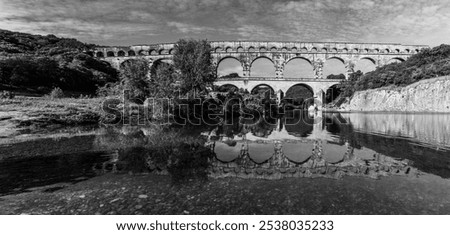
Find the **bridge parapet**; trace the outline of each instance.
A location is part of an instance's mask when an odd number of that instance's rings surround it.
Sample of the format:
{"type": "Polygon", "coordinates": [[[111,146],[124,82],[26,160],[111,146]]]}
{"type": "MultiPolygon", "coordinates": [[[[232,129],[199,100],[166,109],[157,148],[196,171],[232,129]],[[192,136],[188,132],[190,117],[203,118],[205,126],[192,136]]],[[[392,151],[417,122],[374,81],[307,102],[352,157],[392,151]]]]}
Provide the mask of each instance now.
{"type": "MultiPolygon", "coordinates": [[[[317,54],[342,54],[389,55],[409,55],[417,53],[424,48],[429,48],[425,45],[406,45],[391,43],[359,43],[337,42],[284,42],[254,41],[211,41],[210,43],[213,54],[218,53],[283,53],[288,54],[292,53],[317,54]]],[[[130,46],[108,47],[98,47],[92,51],[93,55],[97,57],[123,57],[139,55],[144,56],[149,55],[153,56],[160,55],[167,55],[173,53],[175,43],[159,43],[161,44],[138,45],[130,46]]]]}

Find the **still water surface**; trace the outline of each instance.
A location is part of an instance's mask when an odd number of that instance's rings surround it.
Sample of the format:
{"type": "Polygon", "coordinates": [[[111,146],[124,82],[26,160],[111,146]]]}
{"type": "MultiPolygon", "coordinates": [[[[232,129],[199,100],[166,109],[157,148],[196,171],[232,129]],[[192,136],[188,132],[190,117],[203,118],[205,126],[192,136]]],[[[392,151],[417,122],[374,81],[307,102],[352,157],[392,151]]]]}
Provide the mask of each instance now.
{"type": "MultiPolygon", "coordinates": [[[[252,181],[271,180],[305,180],[305,178],[329,178],[329,184],[342,184],[341,179],[345,178],[347,183],[362,177],[374,180],[374,184],[381,184],[394,176],[396,180],[389,180],[390,187],[402,187],[405,181],[416,182],[417,188],[407,188],[403,190],[421,194],[420,197],[450,198],[450,188],[442,188],[442,185],[450,185],[450,114],[409,114],[319,113],[319,119],[312,119],[307,113],[298,113],[284,118],[245,124],[245,120],[230,122],[222,125],[198,128],[188,133],[192,138],[204,139],[204,145],[215,153],[208,169],[208,178],[212,180],[228,177],[244,178],[252,181]],[[420,191],[421,184],[427,184],[427,191],[420,191]]],[[[150,143],[146,139],[154,134],[151,129],[143,127],[110,127],[79,130],[60,130],[49,133],[29,133],[11,138],[0,139],[0,195],[13,194],[34,190],[39,187],[64,183],[71,184],[97,176],[102,173],[116,170],[110,163],[117,162],[120,157],[120,149],[144,147],[150,143]]],[[[51,192],[66,186],[56,186],[45,190],[51,192]]],[[[161,168],[155,167],[162,173],[167,173],[161,168]]]]}

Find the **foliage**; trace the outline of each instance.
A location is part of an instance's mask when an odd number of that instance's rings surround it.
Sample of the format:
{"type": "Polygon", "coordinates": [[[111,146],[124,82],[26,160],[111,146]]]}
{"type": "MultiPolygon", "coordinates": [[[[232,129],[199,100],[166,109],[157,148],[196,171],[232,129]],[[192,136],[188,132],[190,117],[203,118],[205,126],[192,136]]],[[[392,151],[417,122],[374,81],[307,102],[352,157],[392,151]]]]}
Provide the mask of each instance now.
{"type": "Polygon", "coordinates": [[[363,74],[359,69],[358,71],[350,74],[348,80],[342,80],[338,86],[340,88],[341,92],[341,96],[346,97],[348,97],[352,96],[355,91],[356,84],[358,81],[363,75],[363,74]]]}
{"type": "Polygon", "coordinates": [[[179,72],[180,90],[182,95],[187,94],[199,94],[206,91],[210,86],[211,88],[216,76],[214,67],[211,60],[211,49],[209,43],[205,40],[190,40],[180,39],[175,46],[175,53],[173,59],[175,69],[179,72]]]}
{"type": "Polygon", "coordinates": [[[122,67],[120,76],[122,85],[124,89],[128,94],[126,98],[134,102],[139,103],[143,103],[149,94],[149,84],[148,77],[149,69],[148,62],[142,59],[137,59],[135,60],[131,60],[126,63],[124,63],[122,67]]]}
{"type": "Polygon", "coordinates": [[[23,53],[39,55],[51,55],[63,54],[73,50],[75,51],[79,51],[91,49],[96,46],[93,44],[86,44],[79,41],[75,39],[67,38],[60,38],[53,35],[41,36],[43,35],[34,35],[23,33],[4,30],[0,30],[0,53],[4,53],[13,54],[23,53]]]}
{"type": "Polygon", "coordinates": [[[165,63],[161,63],[157,68],[155,73],[150,80],[149,85],[150,92],[150,96],[154,98],[175,98],[175,91],[176,83],[178,76],[173,66],[169,64],[165,63]]]}
{"type": "Polygon", "coordinates": [[[432,48],[427,48],[412,56],[405,61],[400,63],[392,63],[379,67],[375,70],[362,75],[360,71],[350,74],[349,80],[341,83],[341,87],[344,91],[343,95],[346,97],[352,96],[355,91],[371,89],[392,85],[395,86],[405,86],[421,80],[433,78],[434,77],[450,75],[450,45],[443,45],[445,44],[432,48]]]}
{"type": "Polygon", "coordinates": [[[332,74],[329,75],[325,78],[328,79],[345,79],[345,75],[343,74],[336,75],[332,74]]]}
{"type": "Polygon", "coordinates": [[[230,74],[222,76],[220,77],[223,78],[240,78],[239,74],[237,73],[230,73],[230,74]]]}
{"type": "Polygon", "coordinates": [[[64,94],[63,90],[58,87],[54,88],[50,93],[49,96],[51,99],[55,99],[64,98],[64,94]]]}
{"type": "Polygon", "coordinates": [[[108,83],[103,86],[98,88],[96,92],[96,95],[100,97],[121,97],[123,94],[124,88],[122,84],[118,82],[116,83],[108,83]]]}
{"type": "Polygon", "coordinates": [[[15,95],[13,92],[9,91],[0,91],[0,98],[3,99],[12,99],[16,96],[15,95]]]}
{"type": "Polygon", "coordinates": [[[82,52],[92,48],[96,45],[85,44],[74,39],[59,38],[53,35],[44,36],[27,34],[0,30],[0,55],[6,55],[5,59],[0,60],[0,84],[21,88],[34,89],[38,92],[48,90],[54,87],[59,87],[67,91],[76,91],[92,93],[96,91],[98,86],[102,86],[110,82],[116,82],[118,79],[118,72],[107,63],[95,59],[88,55],[82,52]]]}

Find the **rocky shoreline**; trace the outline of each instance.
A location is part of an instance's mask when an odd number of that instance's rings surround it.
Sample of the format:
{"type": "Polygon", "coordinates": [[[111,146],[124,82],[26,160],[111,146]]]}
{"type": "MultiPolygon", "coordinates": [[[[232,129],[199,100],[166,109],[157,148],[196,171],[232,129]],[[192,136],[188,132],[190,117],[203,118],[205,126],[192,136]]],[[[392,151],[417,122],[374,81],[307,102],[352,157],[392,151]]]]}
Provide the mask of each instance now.
{"type": "Polygon", "coordinates": [[[414,112],[437,113],[450,113],[450,76],[445,76],[432,79],[424,80],[415,83],[404,87],[386,87],[356,92],[353,97],[344,103],[337,109],[334,111],[345,112],[414,112]]]}

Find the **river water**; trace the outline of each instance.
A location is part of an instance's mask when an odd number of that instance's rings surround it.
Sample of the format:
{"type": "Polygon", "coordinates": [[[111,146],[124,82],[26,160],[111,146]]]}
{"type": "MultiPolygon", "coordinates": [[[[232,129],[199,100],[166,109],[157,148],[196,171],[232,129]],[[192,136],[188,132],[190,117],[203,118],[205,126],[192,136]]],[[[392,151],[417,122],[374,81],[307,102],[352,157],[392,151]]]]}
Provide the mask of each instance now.
{"type": "MultiPolygon", "coordinates": [[[[201,139],[201,148],[212,152],[213,157],[208,158],[206,166],[199,164],[206,172],[206,178],[210,181],[232,178],[244,179],[250,182],[267,182],[272,185],[275,180],[280,184],[296,181],[317,181],[323,187],[315,189],[316,194],[326,196],[330,194],[328,186],[333,187],[338,186],[345,195],[346,185],[357,184],[363,179],[370,187],[368,193],[382,205],[386,192],[381,190],[392,190],[399,198],[411,196],[425,200],[420,210],[404,210],[411,213],[450,213],[450,114],[354,113],[319,113],[313,116],[307,113],[292,113],[281,118],[268,120],[229,120],[221,125],[191,128],[181,134],[187,139],[201,139]]],[[[150,152],[164,154],[163,150],[156,150],[162,138],[161,133],[147,127],[123,127],[97,127],[77,129],[67,129],[26,133],[13,137],[0,139],[0,195],[11,195],[36,190],[51,192],[106,174],[112,174],[116,176],[124,171],[138,173],[150,171],[156,174],[174,178],[173,172],[158,164],[150,152]],[[129,153],[147,156],[144,164],[129,162],[131,158],[122,155],[129,153]]],[[[176,150],[183,152],[184,147],[176,150]]],[[[173,138],[168,134],[167,139],[173,138]]]]}

